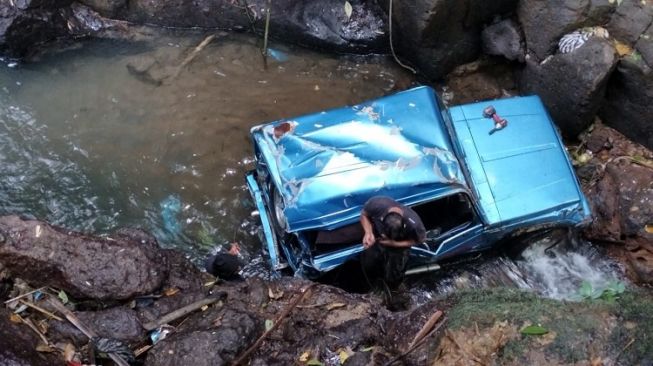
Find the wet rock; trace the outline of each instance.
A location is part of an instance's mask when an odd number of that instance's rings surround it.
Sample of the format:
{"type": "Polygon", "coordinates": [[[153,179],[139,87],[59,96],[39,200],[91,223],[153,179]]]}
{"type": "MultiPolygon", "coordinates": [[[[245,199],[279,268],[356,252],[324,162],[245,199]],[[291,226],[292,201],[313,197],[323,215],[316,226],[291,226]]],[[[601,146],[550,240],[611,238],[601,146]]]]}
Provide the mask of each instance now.
{"type": "Polygon", "coordinates": [[[633,56],[630,56],[621,61],[609,82],[604,104],[598,113],[605,123],[613,127],[634,141],[642,144],[653,150],[653,111],[650,107],[653,103],[653,71],[644,61],[633,56]]]}
{"type": "Polygon", "coordinates": [[[119,11],[123,10],[123,9],[127,4],[127,0],[79,0],[79,2],[87,6],[96,11],[103,16],[108,17],[113,17],[117,15],[119,11]]]}
{"type": "Polygon", "coordinates": [[[523,62],[525,54],[525,46],[522,34],[518,24],[509,18],[489,26],[483,30],[482,35],[483,50],[486,54],[493,55],[502,56],[509,60],[523,62]]]}
{"type": "Polygon", "coordinates": [[[2,216],[0,220],[0,232],[6,239],[0,246],[0,262],[15,276],[24,279],[35,286],[51,286],[62,289],[77,298],[106,299],[127,299],[138,295],[151,293],[162,286],[167,274],[167,265],[165,256],[159,250],[155,238],[142,234],[130,236],[125,232],[119,233],[111,238],[91,237],[57,228],[36,220],[23,220],[16,216],[2,216]]]}
{"type": "Polygon", "coordinates": [[[180,365],[216,366],[229,364],[236,357],[263,331],[263,321],[246,312],[231,309],[223,311],[218,307],[214,307],[205,314],[198,314],[204,321],[198,323],[196,315],[190,319],[188,325],[178,332],[174,333],[158,343],[149,351],[145,365],[149,366],[180,365]],[[193,329],[187,331],[183,329],[193,329]]]}
{"type": "MultiPolygon", "coordinates": [[[[135,311],[124,307],[116,307],[105,310],[92,312],[76,312],[77,317],[97,333],[99,337],[119,340],[129,342],[139,341],[145,337],[145,332],[141,324],[135,311]]],[[[88,342],[88,338],[75,327],[67,321],[60,322],[56,320],[51,320],[48,332],[54,339],[60,340],[64,339],[78,346],[82,346],[88,342]]]]}
{"type": "Polygon", "coordinates": [[[612,36],[616,39],[631,45],[635,43],[646,29],[650,26],[653,19],[653,6],[645,2],[634,0],[627,0],[618,5],[610,21],[606,26],[612,36]]]}
{"type": "Polygon", "coordinates": [[[631,267],[635,273],[637,281],[640,283],[653,285],[653,246],[650,241],[641,240],[639,243],[630,243],[634,247],[628,249],[627,256],[631,267]]]}
{"type": "MultiPolygon", "coordinates": [[[[343,2],[339,0],[304,1],[299,0],[279,0],[271,2],[270,37],[282,39],[287,42],[339,52],[378,52],[387,48],[385,13],[372,1],[349,1],[353,9],[350,18],[346,15],[343,2]]],[[[266,0],[251,0],[247,2],[249,15],[238,2],[227,0],[203,0],[191,2],[181,0],[167,1],[135,0],[129,2],[129,12],[125,18],[138,23],[156,24],[161,26],[215,28],[238,30],[248,30],[252,28],[261,33],[264,29],[267,9],[266,0]]]]}
{"type": "Polygon", "coordinates": [[[592,38],[585,43],[582,47],[570,53],[551,56],[543,62],[539,63],[532,59],[527,60],[526,69],[520,74],[520,92],[525,93],[532,93],[540,96],[550,112],[555,122],[565,135],[572,138],[588,127],[601,105],[608,79],[617,62],[614,48],[611,43],[604,39],[592,38]]]}
{"type": "Polygon", "coordinates": [[[393,6],[393,42],[398,53],[405,59],[416,66],[430,78],[440,78],[457,66],[474,60],[481,51],[481,27],[496,15],[507,13],[513,10],[517,2],[513,0],[489,1],[477,0],[427,0],[425,1],[412,2],[394,1],[393,6]]]}
{"type": "Polygon", "coordinates": [[[583,27],[601,25],[607,22],[616,5],[607,0],[556,0],[550,1],[528,0],[521,0],[517,10],[519,21],[524,32],[528,51],[536,60],[541,61],[555,52],[559,40],[563,35],[583,27]]]}
{"type": "Polygon", "coordinates": [[[165,250],[162,252],[166,255],[168,264],[168,276],[165,283],[165,287],[170,288],[176,288],[184,292],[199,292],[203,290],[203,282],[207,282],[215,279],[213,277],[201,271],[194,265],[180,252],[173,250],[165,250]]]}
{"type": "Polygon", "coordinates": [[[34,1],[26,0],[16,0],[13,4],[9,1],[0,1],[0,53],[13,57],[23,57],[30,51],[33,45],[49,41],[67,33],[64,17],[59,10],[68,6],[71,1],[67,0],[34,1]]]}
{"type": "Polygon", "coordinates": [[[48,353],[36,352],[35,348],[40,341],[37,335],[32,332],[27,326],[15,324],[10,321],[10,312],[4,308],[0,308],[0,365],[13,366],[39,366],[64,365],[64,360],[58,357],[56,353],[48,353]]]}

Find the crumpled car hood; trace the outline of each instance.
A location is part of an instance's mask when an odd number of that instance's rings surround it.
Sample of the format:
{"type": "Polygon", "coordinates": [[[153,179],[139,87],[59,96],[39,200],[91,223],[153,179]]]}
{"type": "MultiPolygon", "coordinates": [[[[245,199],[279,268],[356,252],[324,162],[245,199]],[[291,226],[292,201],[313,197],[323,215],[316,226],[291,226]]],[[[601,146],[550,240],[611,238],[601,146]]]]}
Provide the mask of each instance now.
{"type": "Polygon", "coordinates": [[[290,231],[335,227],[356,220],[364,203],[374,195],[388,195],[408,205],[458,190],[467,190],[467,185],[460,164],[455,155],[432,88],[422,87],[354,106],[303,116],[290,120],[283,120],[254,127],[251,132],[259,159],[266,163],[273,182],[283,197],[286,206],[285,213],[290,231]]]}

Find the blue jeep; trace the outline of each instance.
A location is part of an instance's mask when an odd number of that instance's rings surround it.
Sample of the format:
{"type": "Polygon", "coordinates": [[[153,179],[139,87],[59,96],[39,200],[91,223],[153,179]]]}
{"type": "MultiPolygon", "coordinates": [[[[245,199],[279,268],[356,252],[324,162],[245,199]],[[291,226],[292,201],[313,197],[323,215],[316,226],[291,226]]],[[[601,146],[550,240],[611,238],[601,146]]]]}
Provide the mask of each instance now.
{"type": "Polygon", "coordinates": [[[438,269],[437,263],[454,256],[485,250],[499,242],[523,233],[558,227],[574,227],[587,223],[591,214],[560,138],[540,99],[535,96],[511,98],[445,108],[430,87],[419,87],[358,105],[321,112],[252,127],[251,134],[255,148],[256,169],[247,174],[247,182],[259,213],[272,268],[276,270],[287,267],[308,277],[316,277],[356,257],[363,249],[359,217],[362,207],[369,198],[380,195],[387,196],[413,208],[421,217],[427,230],[427,241],[411,248],[408,274],[438,269]]]}

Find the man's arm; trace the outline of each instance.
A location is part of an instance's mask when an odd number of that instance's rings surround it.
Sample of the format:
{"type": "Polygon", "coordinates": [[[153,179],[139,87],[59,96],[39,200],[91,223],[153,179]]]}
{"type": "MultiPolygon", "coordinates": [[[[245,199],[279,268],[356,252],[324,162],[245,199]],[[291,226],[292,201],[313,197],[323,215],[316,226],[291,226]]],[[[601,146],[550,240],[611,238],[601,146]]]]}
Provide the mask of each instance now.
{"type": "Polygon", "coordinates": [[[382,245],[389,247],[404,248],[408,248],[416,244],[415,240],[410,240],[396,241],[388,239],[380,239],[379,242],[382,245]]]}
{"type": "Polygon", "coordinates": [[[365,234],[363,238],[363,244],[366,249],[372,246],[377,238],[374,237],[372,223],[366,211],[362,210],[360,217],[360,222],[365,234]]]}

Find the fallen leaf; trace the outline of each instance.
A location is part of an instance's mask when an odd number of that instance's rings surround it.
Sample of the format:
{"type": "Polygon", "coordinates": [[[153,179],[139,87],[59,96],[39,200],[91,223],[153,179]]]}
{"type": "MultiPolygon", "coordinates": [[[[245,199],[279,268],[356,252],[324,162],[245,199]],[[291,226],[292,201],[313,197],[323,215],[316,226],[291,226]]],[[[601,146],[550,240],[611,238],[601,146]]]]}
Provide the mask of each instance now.
{"type": "Polygon", "coordinates": [[[58,294],[58,297],[64,305],[68,303],[69,301],[69,299],[65,291],[61,290],[60,291],[58,294]]]}
{"type": "Polygon", "coordinates": [[[535,325],[531,325],[526,327],[521,330],[521,333],[527,335],[543,335],[549,332],[546,328],[539,326],[535,325]]]}
{"type": "Polygon", "coordinates": [[[15,313],[11,313],[10,317],[10,321],[17,324],[22,323],[22,317],[19,315],[15,313]]]}
{"type": "Polygon", "coordinates": [[[648,233],[653,233],[653,224],[649,224],[645,225],[645,231],[648,233]]]}
{"type": "Polygon", "coordinates": [[[376,346],[370,346],[365,348],[364,348],[360,351],[365,352],[369,352],[375,349],[373,348],[376,346]]]}
{"type": "Polygon", "coordinates": [[[630,46],[624,43],[617,41],[615,41],[615,48],[618,55],[622,57],[623,56],[631,54],[633,50],[630,46]]]}
{"type": "Polygon", "coordinates": [[[346,349],[341,348],[337,350],[338,356],[339,356],[340,364],[344,364],[349,357],[353,354],[353,351],[352,350],[348,348],[346,349]]]}
{"type": "Polygon", "coordinates": [[[301,362],[306,362],[308,361],[310,356],[310,352],[309,351],[305,351],[300,355],[299,360],[301,362]]]}
{"type": "Polygon", "coordinates": [[[205,311],[210,307],[207,305],[205,305],[201,307],[201,311],[205,311]]]}
{"type": "Polygon", "coordinates": [[[348,20],[350,19],[353,11],[353,8],[349,1],[345,1],[344,8],[344,10],[348,20]]]}
{"type": "Polygon", "coordinates": [[[319,360],[315,359],[311,359],[305,364],[308,366],[325,366],[319,360]]]}
{"type": "Polygon", "coordinates": [[[265,321],[265,327],[266,331],[268,331],[272,328],[274,324],[273,320],[267,319],[265,321]]]}
{"type": "Polygon", "coordinates": [[[274,292],[272,288],[268,288],[268,292],[269,298],[274,299],[272,300],[277,300],[283,297],[284,293],[283,291],[274,292]]]}
{"type": "Polygon", "coordinates": [[[327,309],[328,311],[339,308],[344,307],[347,305],[343,303],[332,303],[327,306],[327,309]]]}
{"type": "Polygon", "coordinates": [[[168,296],[172,296],[176,294],[180,291],[178,288],[174,287],[170,288],[167,288],[164,292],[165,296],[170,297],[168,296]]]}

